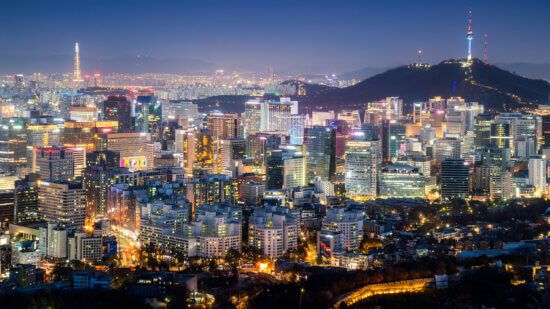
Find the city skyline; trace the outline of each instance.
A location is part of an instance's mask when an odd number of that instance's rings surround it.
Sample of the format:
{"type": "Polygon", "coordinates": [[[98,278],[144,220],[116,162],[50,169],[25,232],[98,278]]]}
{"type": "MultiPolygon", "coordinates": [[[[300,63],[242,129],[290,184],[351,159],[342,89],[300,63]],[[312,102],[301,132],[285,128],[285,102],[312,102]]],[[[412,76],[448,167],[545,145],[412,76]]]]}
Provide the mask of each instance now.
{"type": "Polygon", "coordinates": [[[272,66],[280,72],[307,73],[345,72],[368,67],[386,68],[417,61],[417,50],[422,50],[423,61],[434,63],[450,58],[465,58],[468,9],[472,8],[474,35],[472,57],[483,59],[484,35],[488,33],[488,55],[491,62],[514,62],[549,63],[550,58],[545,52],[550,45],[544,38],[550,36],[548,20],[543,17],[549,6],[541,3],[517,3],[508,1],[498,6],[492,1],[474,4],[463,1],[448,3],[429,1],[414,4],[397,1],[386,4],[365,4],[353,1],[344,6],[326,2],[292,4],[286,1],[279,4],[239,1],[228,4],[219,3],[214,9],[207,4],[166,2],[161,6],[153,6],[141,1],[108,3],[104,1],[66,5],[60,0],[46,15],[44,4],[32,1],[26,3],[10,4],[10,10],[5,10],[0,22],[0,26],[13,30],[6,33],[0,59],[0,73],[15,73],[26,70],[25,66],[33,64],[35,69],[60,72],[71,71],[70,50],[76,41],[81,43],[83,72],[101,71],[114,63],[130,71],[146,64],[158,67],[159,73],[177,59],[192,71],[209,70],[213,68],[225,68],[229,70],[260,71],[272,66]],[[520,45],[513,42],[521,34],[520,45]]]}

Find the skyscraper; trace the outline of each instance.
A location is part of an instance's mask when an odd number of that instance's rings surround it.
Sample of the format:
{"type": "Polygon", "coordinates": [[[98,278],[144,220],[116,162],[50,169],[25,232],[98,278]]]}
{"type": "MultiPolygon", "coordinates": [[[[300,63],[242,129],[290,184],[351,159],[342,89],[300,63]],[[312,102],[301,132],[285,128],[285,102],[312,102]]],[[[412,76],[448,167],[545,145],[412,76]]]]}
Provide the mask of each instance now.
{"type": "Polygon", "coordinates": [[[221,166],[222,174],[225,174],[231,177],[237,177],[237,162],[245,157],[245,153],[246,143],[245,139],[235,138],[231,139],[222,140],[220,144],[221,150],[221,166]]]}
{"type": "Polygon", "coordinates": [[[215,112],[210,112],[207,118],[207,128],[210,132],[215,140],[220,140],[237,138],[241,137],[241,128],[239,116],[237,113],[222,113],[214,111],[215,112]]]}
{"type": "Polygon", "coordinates": [[[290,128],[292,114],[297,114],[298,105],[298,101],[290,101],[290,99],[282,98],[281,97],[280,101],[262,101],[261,110],[261,131],[267,131],[288,132],[290,128]]]}
{"type": "Polygon", "coordinates": [[[83,80],[81,76],[81,69],[80,60],[79,49],[79,45],[78,41],[75,45],[74,60],[74,66],[73,77],[73,81],[78,83],[83,82],[83,80]]]}
{"type": "Polygon", "coordinates": [[[243,119],[244,125],[244,131],[245,137],[256,133],[260,132],[261,128],[261,108],[262,104],[260,100],[250,100],[245,103],[245,118],[243,119]]]}
{"type": "Polygon", "coordinates": [[[103,104],[103,120],[112,121],[118,121],[118,132],[122,133],[131,132],[133,128],[132,123],[132,103],[124,96],[109,96],[107,100],[103,104]]]}
{"type": "Polygon", "coordinates": [[[312,182],[316,176],[324,180],[328,180],[333,178],[336,170],[336,154],[335,150],[336,138],[336,130],[333,128],[322,126],[315,126],[304,130],[304,144],[306,153],[308,181],[312,182]]]}
{"type": "Polygon", "coordinates": [[[266,190],[273,190],[282,189],[283,183],[284,169],[283,152],[280,148],[275,150],[269,150],[265,152],[266,179],[266,190]]]}
{"type": "Polygon", "coordinates": [[[469,165],[462,159],[454,159],[449,158],[444,160],[441,164],[441,194],[443,198],[461,198],[463,199],[467,197],[469,193],[469,165]]]}
{"type": "Polygon", "coordinates": [[[38,190],[37,185],[39,177],[37,174],[28,174],[26,177],[15,182],[14,197],[14,222],[17,224],[29,222],[33,222],[38,220],[38,190]]]}
{"type": "Polygon", "coordinates": [[[381,160],[381,146],[379,140],[368,140],[365,136],[364,132],[360,131],[356,131],[350,139],[346,143],[345,172],[345,187],[347,195],[353,198],[374,198],[377,196],[378,170],[381,160]]]}
{"type": "Polygon", "coordinates": [[[511,137],[510,134],[510,123],[506,121],[502,121],[500,122],[491,124],[491,135],[490,137],[491,141],[491,145],[501,149],[509,149],[511,145],[510,146],[510,141],[511,137]]]}
{"type": "Polygon", "coordinates": [[[25,129],[25,120],[21,118],[9,118],[1,120],[0,135],[0,172],[19,173],[24,171],[27,163],[27,132],[25,129]]]}
{"type": "Polygon", "coordinates": [[[539,155],[530,157],[528,162],[529,180],[529,184],[535,188],[535,196],[541,196],[547,192],[547,172],[546,174],[547,162],[545,155],[539,155]]]}

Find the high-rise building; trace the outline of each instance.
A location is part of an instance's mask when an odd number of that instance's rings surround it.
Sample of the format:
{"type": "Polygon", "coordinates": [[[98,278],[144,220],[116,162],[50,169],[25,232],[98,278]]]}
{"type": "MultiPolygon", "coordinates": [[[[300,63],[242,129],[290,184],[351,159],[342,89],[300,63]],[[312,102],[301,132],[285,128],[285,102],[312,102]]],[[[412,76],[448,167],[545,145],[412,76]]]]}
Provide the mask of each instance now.
{"type": "Polygon", "coordinates": [[[262,101],[258,100],[248,100],[245,104],[245,109],[243,122],[244,124],[244,133],[245,137],[250,135],[255,134],[261,131],[262,109],[262,101]]]}
{"type": "Polygon", "coordinates": [[[491,135],[490,137],[491,141],[491,145],[501,149],[510,149],[510,142],[511,138],[510,133],[510,124],[507,120],[502,122],[492,123],[491,126],[491,135]]]}
{"type": "Polygon", "coordinates": [[[33,147],[33,163],[32,172],[39,174],[41,179],[50,181],[63,180],[71,180],[75,178],[75,160],[73,148],[52,146],[53,147],[33,147]]]}
{"type": "Polygon", "coordinates": [[[124,96],[109,96],[107,100],[103,102],[103,120],[110,121],[118,121],[118,132],[124,133],[131,132],[133,128],[132,123],[132,103],[124,96]]]}
{"type": "Polygon", "coordinates": [[[118,130],[118,121],[106,121],[82,122],[68,121],[64,123],[63,145],[69,147],[82,147],[88,152],[97,150],[98,136],[103,133],[116,133],[118,130]]]}
{"type": "Polygon", "coordinates": [[[298,152],[293,152],[291,153],[283,152],[283,189],[292,189],[298,187],[302,187],[307,184],[306,169],[306,159],[302,151],[298,152]]]}
{"type": "Polygon", "coordinates": [[[23,176],[27,163],[27,131],[25,127],[25,120],[21,118],[8,118],[1,120],[0,131],[0,171],[5,172],[22,174],[23,176]]]}
{"type": "Polygon", "coordinates": [[[546,194],[548,186],[547,181],[547,161],[545,155],[539,155],[537,156],[531,156],[528,161],[529,179],[529,184],[535,188],[535,195],[540,196],[546,194]]]}
{"type": "Polygon", "coordinates": [[[284,181],[284,168],[283,151],[280,149],[267,150],[265,154],[266,178],[266,190],[271,190],[282,189],[284,181]]]}
{"type": "Polygon", "coordinates": [[[237,138],[241,138],[241,127],[239,115],[236,113],[230,113],[210,112],[207,118],[207,128],[210,132],[215,140],[219,141],[220,140],[237,138]]]}
{"type": "Polygon", "coordinates": [[[334,177],[336,169],[336,130],[332,128],[324,126],[312,126],[314,127],[304,129],[304,144],[306,153],[308,182],[312,182],[317,176],[324,180],[332,180],[334,177]]]}
{"type": "Polygon", "coordinates": [[[463,159],[449,158],[442,161],[441,166],[441,196],[444,198],[459,198],[463,199],[468,197],[469,193],[469,165],[463,159]]]}
{"type": "Polygon", "coordinates": [[[8,224],[13,222],[14,218],[14,190],[0,190],[0,225],[4,227],[6,223],[8,224]]]}
{"type": "Polygon", "coordinates": [[[446,137],[448,138],[436,139],[433,149],[433,156],[437,161],[441,162],[447,159],[457,159],[461,158],[461,143],[460,139],[451,137],[446,137]]]}
{"type": "Polygon", "coordinates": [[[73,77],[73,81],[77,83],[80,83],[84,81],[81,76],[81,66],[80,61],[79,46],[79,42],[75,43],[74,58],[74,64],[73,77]]]}
{"type": "Polygon", "coordinates": [[[373,102],[369,102],[368,105],[365,116],[365,123],[369,123],[375,125],[380,125],[382,122],[391,120],[398,121],[402,118],[403,106],[403,100],[398,97],[386,97],[388,98],[379,101],[373,102]]]}
{"type": "Polygon", "coordinates": [[[98,165],[112,167],[118,167],[120,163],[120,154],[117,152],[109,150],[105,150],[103,151],[97,151],[91,152],[86,154],[86,167],[94,165],[98,165]]]}
{"type": "Polygon", "coordinates": [[[291,116],[293,114],[297,114],[297,110],[298,102],[285,98],[281,98],[280,101],[261,101],[261,120],[260,127],[261,131],[268,132],[288,132],[290,128],[291,116]],[[292,111],[296,110],[296,112],[292,111]]]}
{"type": "Polygon", "coordinates": [[[240,252],[242,245],[242,210],[234,207],[218,205],[218,206],[205,205],[196,211],[195,216],[195,220],[189,224],[190,235],[196,237],[197,241],[197,254],[199,257],[212,258],[217,258],[224,257],[229,249],[234,249],[240,252]]]}
{"type": "Polygon", "coordinates": [[[227,175],[231,177],[236,177],[238,170],[238,164],[239,160],[242,160],[245,156],[246,143],[245,139],[239,138],[232,139],[221,140],[221,169],[222,173],[227,175]]]}
{"type": "Polygon", "coordinates": [[[394,120],[389,120],[391,121],[384,122],[383,129],[383,138],[382,143],[383,153],[383,157],[385,161],[389,160],[390,161],[395,160],[399,157],[400,153],[401,146],[406,142],[406,127],[399,122],[394,120]]]}
{"type": "Polygon", "coordinates": [[[120,166],[129,168],[131,170],[138,170],[149,169],[154,166],[154,152],[150,134],[146,133],[109,133],[99,134],[98,139],[98,150],[108,150],[118,152],[120,156],[120,166]]]}
{"type": "Polygon", "coordinates": [[[550,113],[541,116],[541,130],[542,136],[541,140],[542,142],[543,148],[550,148],[550,113]]]}
{"type": "Polygon", "coordinates": [[[79,228],[83,228],[85,220],[85,193],[81,183],[77,182],[55,181],[57,182],[41,181],[38,184],[38,202],[39,200],[38,210],[39,218],[48,222],[54,222],[66,227],[79,228]]]}
{"type": "Polygon", "coordinates": [[[192,204],[195,210],[203,206],[204,205],[222,203],[235,205],[237,201],[238,195],[237,191],[238,187],[237,182],[226,175],[216,174],[208,174],[206,175],[202,175],[193,179],[187,186],[188,190],[187,198],[192,204]]]}
{"type": "Polygon", "coordinates": [[[38,220],[38,185],[39,175],[35,174],[29,174],[23,179],[16,181],[14,192],[14,222],[17,224],[30,222],[34,222],[38,220]]]}
{"type": "Polygon", "coordinates": [[[381,162],[381,146],[379,140],[367,140],[363,131],[356,131],[350,139],[346,142],[345,169],[345,187],[347,195],[353,198],[375,198],[377,195],[378,169],[381,162]]]}
{"type": "Polygon", "coordinates": [[[87,167],[84,169],[82,177],[83,187],[85,191],[86,199],[86,217],[91,221],[98,218],[107,218],[108,206],[108,199],[109,189],[115,182],[115,176],[120,172],[126,170],[119,167],[119,156],[117,152],[109,151],[98,151],[88,154],[88,158],[92,160],[87,163],[87,167]]]}
{"type": "Polygon", "coordinates": [[[490,143],[491,131],[491,125],[493,120],[490,114],[481,114],[475,117],[474,125],[475,137],[475,146],[480,147],[484,147],[490,143]]]}
{"type": "Polygon", "coordinates": [[[93,106],[71,106],[69,109],[69,119],[76,122],[90,122],[97,121],[98,119],[98,112],[97,107],[93,106]]]}
{"type": "Polygon", "coordinates": [[[168,121],[177,119],[182,116],[186,117],[188,123],[188,127],[195,128],[199,128],[203,125],[200,124],[202,117],[198,110],[198,106],[196,103],[185,101],[180,101],[179,100],[166,102],[168,103],[163,106],[162,112],[163,116],[162,117],[164,121],[168,121]]]}
{"type": "Polygon", "coordinates": [[[290,132],[289,131],[290,144],[297,145],[302,145],[304,141],[304,136],[305,126],[306,120],[305,115],[291,115],[290,132]]]}
{"type": "Polygon", "coordinates": [[[28,146],[49,146],[62,145],[63,129],[61,125],[57,124],[27,124],[28,146]]]}
{"type": "Polygon", "coordinates": [[[335,119],[335,115],[334,111],[312,111],[311,124],[311,125],[316,126],[326,126],[327,121],[333,120],[335,119]]]}
{"type": "Polygon", "coordinates": [[[362,211],[356,210],[347,210],[343,208],[329,208],[323,221],[321,230],[341,234],[339,240],[342,243],[337,247],[348,250],[358,249],[363,237],[363,222],[365,217],[362,211]]]}
{"type": "Polygon", "coordinates": [[[185,171],[189,176],[199,172],[213,173],[216,166],[214,158],[215,144],[212,136],[208,130],[201,130],[199,131],[193,131],[188,133],[184,141],[183,150],[183,164],[185,171]]]}
{"type": "Polygon", "coordinates": [[[274,259],[281,257],[286,252],[290,249],[294,249],[297,247],[298,231],[298,221],[289,208],[285,207],[269,206],[259,208],[255,208],[249,219],[249,237],[248,241],[249,245],[255,247],[261,251],[263,256],[274,259]]]}

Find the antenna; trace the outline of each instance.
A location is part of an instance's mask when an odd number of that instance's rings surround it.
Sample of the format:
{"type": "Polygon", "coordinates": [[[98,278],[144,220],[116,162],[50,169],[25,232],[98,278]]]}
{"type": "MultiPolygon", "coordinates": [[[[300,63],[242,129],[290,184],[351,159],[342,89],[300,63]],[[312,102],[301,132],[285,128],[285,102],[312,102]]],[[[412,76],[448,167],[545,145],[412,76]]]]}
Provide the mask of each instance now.
{"type": "Polygon", "coordinates": [[[483,60],[485,64],[487,64],[489,63],[488,58],[488,35],[486,32],[484,35],[484,43],[483,60]]]}
{"type": "Polygon", "coordinates": [[[418,64],[422,64],[423,63],[422,59],[423,61],[422,56],[423,52],[420,48],[417,53],[418,55],[418,64]]]}

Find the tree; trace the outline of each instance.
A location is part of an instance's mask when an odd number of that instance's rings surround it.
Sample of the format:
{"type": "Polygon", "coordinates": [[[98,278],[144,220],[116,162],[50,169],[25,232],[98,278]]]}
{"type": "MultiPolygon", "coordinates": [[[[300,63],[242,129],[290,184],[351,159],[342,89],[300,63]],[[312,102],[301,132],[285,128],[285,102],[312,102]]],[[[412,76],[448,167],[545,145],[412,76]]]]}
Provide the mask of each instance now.
{"type": "Polygon", "coordinates": [[[225,260],[227,263],[232,269],[232,270],[236,270],[239,266],[242,255],[239,251],[233,248],[230,248],[227,252],[225,258],[225,260]]]}

